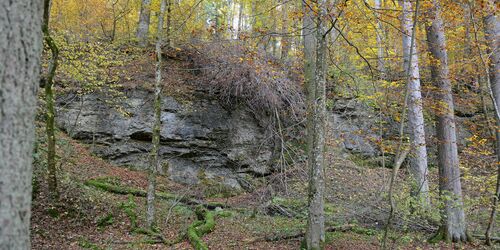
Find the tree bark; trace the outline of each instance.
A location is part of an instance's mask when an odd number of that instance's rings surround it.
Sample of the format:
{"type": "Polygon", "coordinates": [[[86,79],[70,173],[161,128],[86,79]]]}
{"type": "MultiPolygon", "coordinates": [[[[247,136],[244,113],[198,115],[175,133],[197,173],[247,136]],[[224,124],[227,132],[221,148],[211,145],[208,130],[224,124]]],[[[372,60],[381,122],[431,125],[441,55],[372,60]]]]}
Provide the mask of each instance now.
{"type": "Polygon", "coordinates": [[[428,178],[427,155],[425,135],[425,125],[423,113],[422,96],[421,91],[419,70],[418,53],[416,44],[412,39],[412,35],[414,27],[414,23],[412,19],[412,3],[408,0],[401,1],[403,9],[402,23],[403,37],[403,49],[404,65],[407,75],[409,75],[408,88],[409,93],[408,108],[408,118],[410,133],[412,148],[410,155],[410,171],[414,181],[412,188],[412,194],[420,205],[425,208],[430,206],[428,178]]]}
{"type": "Polygon", "coordinates": [[[166,42],[165,42],[168,47],[171,47],[172,45],[171,30],[172,6],[172,1],[174,0],[167,0],[167,11],[166,30],[166,42]]]}
{"type": "Polygon", "coordinates": [[[40,56],[42,49],[42,36],[41,29],[42,23],[43,1],[16,0],[18,1],[0,1],[0,28],[2,35],[0,35],[0,171],[0,249],[30,249],[30,231],[32,176],[32,157],[35,134],[34,129],[36,106],[36,95],[39,83],[40,61],[40,56]]]}
{"type": "MultiPolygon", "coordinates": [[[[313,2],[319,12],[315,17],[317,21],[313,22],[313,13],[306,5],[306,10],[304,22],[305,27],[311,27],[305,24],[317,24],[314,33],[316,37],[315,52],[313,52],[316,56],[315,70],[313,71],[305,72],[309,77],[315,72],[315,77],[308,79],[309,89],[308,105],[313,106],[308,108],[308,156],[309,178],[308,217],[306,232],[305,243],[307,249],[322,249],[325,241],[324,195],[324,170],[325,148],[326,124],[326,57],[327,49],[325,23],[323,19],[326,15],[326,0],[313,2]]],[[[310,44],[306,44],[310,50],[310,44]]],[[[308,52],[309,57],[312,52],[308,52]]],[[[306,58],[306,62],[311,58],[306,58]]],[[[305,40],[308,39],[306,34],[305,40]]]]}
{"type": "MultiPolygon", "coordinates": [[[[376,33],[377,53],[377,68],[379,72],[380,76],[380,79],[385,79],[385,64],[384,57],[383,36],[383,29],[382,22],[378,19],[380,19],[380,14],[377,12],[375,15],[377,19],[376,21],[377,27],[376,33]]],[[[381,0],[375,0],[375,7],[376,11],[380,11],[381,7],[381,0]]]]}
{"type": "Polygon", "coordinates": [[[46,111],[46,124],[47,146],[47,158],[48,180],[48,186],[50,197],[54,202],[58,197],[57,182],[56,155],[56,151],[55,147],[56,143],[55,134],[55,115],[54,98],[53,87],[55,74],[58,64],[58,57],[59,51],[57,46],[50,34],[49,25],[51,0],[44,0],[44,9],[42,29],[45,41],[50,49],[52,54],[44,88],[45,89],[46,111]]]}
{"type": "Polygon", "coordinates": [[[244,3],[240,2],[239,4],[238,19],[237,34],[237,36],[235,37],[239,38],[244,26],[243,23],[243,17],[244,7],[244,3]]]}
{"type": "Polygon", "coordinates": [[[290,41],[288,31],[288,9],[287,2],[283,0],[282,1],[282,6],[281,4],[282,12],[282,16],[281,45],[281,60],[284,61],[287,59],[290,47],[290,41]]]}
{"type": "Polygon", "coordinates": [[[440,195],[445,205],[442,211],[442,224],[440,229],[444,239],[448,241],[467,241],[467,233],[460,178],[459,162],[453,100],[451,82],[449,78],[448,59],[446,48],[445,34],[443,22],[441,16],[441,7],[438,0],[433,0],[433,5],[429,12],[431,24],[426,28],[428,47],[433,58],[431,66],[431,73],[433,81],[437,88],[435,96],[435,103],[439,108],[435,112],[437,117],[438,159],[440,195]]]}
{"type": "Polygon", "coordinates": [[[488,3],[489,7],[488,13],[483,19],[485,35],[488,47],[488,54],[490,54],[490,59],[488,63],[490,88],[495,110],[496,126],[495,132],[496,138],[497,170],[497,180],[495,194],[493,198],[491,215],[488,224],[485,236],[487,245],[491,245],[491,233],[493,229],[500,197],[500,121],[499,110],[498,110],[500,102],[500,51],[499,53],[500,45],[500,23],[496,15],[497,9],[494,1],[490,0],[488,3]]]}
{"type": "Polygon", "coordinates": [[[148,171],[148,182],[147,205],[147,227],[152,229],[155,225],[155,207],[156,185],[156,179],[157,173],[160,169],[159,150],[161,126],[161,99],[162,77],[161,59],[162,31],[165,10],[166,8],[166,0],[161,0],[160,13],[158,20],[156,50],[156,60],[157,58],[156,69],[155,96],[154,103],[154,115],[155,119],[154,121],[152,141],[153,147],[151,153],[151,164],[148,171]]]}
{"type": "Polygon", "coordinates": [[[146,46],[148,41],[147,42],[149,32],[150,18],[151,4],[151,0],[142,0],[139,18],[137,32],[136,37],[140,46],[142,47],[146,46]]]}

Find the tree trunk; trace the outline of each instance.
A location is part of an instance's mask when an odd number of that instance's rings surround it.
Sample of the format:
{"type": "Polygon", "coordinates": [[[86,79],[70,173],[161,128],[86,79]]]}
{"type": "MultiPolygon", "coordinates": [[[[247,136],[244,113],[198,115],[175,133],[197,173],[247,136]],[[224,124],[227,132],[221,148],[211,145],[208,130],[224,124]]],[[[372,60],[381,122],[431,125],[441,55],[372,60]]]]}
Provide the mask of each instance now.
{"type": "Polygon", "coordinates": [[[496,123],[496,143],[497,165],[497,181],[495,194],[493,198],[492,210],[488,225],[486,232],[486,241],[488,245],[491,245],[491,233],[493,229],[496,216],[496,212],[500,196],[500,121],[499,110],[498,110],[500,103],[500,51],[499,53],[500,45],[500,23],[496,15],[496,9],[494,1],[490,0],[489,3],[489,7],[493,9],[487,12],[489,12],[483,19],[486,40],[488,47],[488,54],[490,54],[489,67],[489,75],[490,89],[494,103],[496,123]]]}
{"type": "Polygon", "coordinates": [[[236,37],[239,38],[240,34],[242,31],[244,26],[243,25],[243,19],[244,5],[241,1],[239,4],[238,18],[237,35],[236,37]]]}
{"type": "MultiPolygon", "coordinates": [[[[324,172],[326,121],[326,56],[327,50],[325,24],[323,18],[326,14],[326,0],[315,2],[320,13],[316,17],[316,22],[313,21],[313,12],[306,7],[306,11],[304,21],[305,31],[308,32],[310,28],[306,28],[316,23],[315,35],[316,37],[315,52],[308,52],[307,55],[314,53],[316,56],[315,71],[304,72],[310,77],[315,73],[313,77],[308,79],[308,84],[313,86],[308,86],[308,106],[308,111],[313,111],[308,113],[308,156],[309,178],[308,215],[305,242],[307,249],[321,249],[325,241],[324,194],[324,172]]],[[[306,42],[307,49],[311,49],[312,46],[306,42]]],[[[311,58],[306,58],[306,68],[308,61],[311,58]]],[[[309,40],[308,35],[307,33],[305,39],[309,40]]]]}
{"type": "Polygon", "coordinates": [[[171,35],[171,28],[172,4],[173,4],[172,1],[174,0],[167,0],[167,11],[166,30],[166,44],[169,48],[170,47],[172,46],[171,35]]]}
{"type": "Polygon", "coordinates": [[[18,1],[0,1],[0,29],[2,33],[0,37],[0,171],[0,249],[30,249],[30,230],[32,179],[32,157],[35,134],[34,129],[36,106],[36,95],[39,83],[40,61],[40,56],[42,49],[42,36],[41,29],[42,23],[43,1],[16,0],[18,1]]]}
{"type": "Polygon", "coordinates": [[[153,228],[155,224],[155,207],[156,175],[160,168],[159,151],[161,120],[161,99],[162,77],[161,59],[162,31],[165,10],[166,8],[166,0],[161,0],[160,13],[158,20],[156,50],[156,59],[157,57],[156,70],[155,97],[154,102],[154,115],[155,119],[154,121],[152,141],[153,147],[151,153],[151,164],[148,171],[148,182],[147,205],[147,228],[153,228]]]}
{"type": "MultiPolygon", "coordinates": [[[[379,72],[380,76],[380,79],[385,79],[385,66],[384,57],[383,36],[383,28],[382,23],[379,19],[380,15],[377,11],[376,15],[377,21],[376,19],[377,25],[376,35],[377,49],[377,68],[379,72]]],[[[375,0],[375,9],[380,12],[381,6],[381,0],[375,0]]]]}
{"type": "Polygon", "coordinates": [[[433,5],[429,12],[431,24],[426,28],[428,45],[431,55],[436,60],[431,60],[431,73],[433,81],[437,88],[435,103],[439,109],[435,111],[437,118],[438,158],[440,195],[445,205],[442,211],[442,224],[440,230],[444,239],[448,241],[467,241],[467,234],[465,216],[463,206],[458,153],[453,100],[451,83],[449,77],[448,60],[446,48],[444,25],[441,16],[441,7],[438,1],[434,0],[433,5]]]}
{"type": "Polygon", "coordinates": [[[289,50],[290,48],[290,44],[288,30],[288,9],[287,2],[282,0],[282,6],[281,4],[282,12],[282,17],[281,46],[281,60],[284,61],[287,59],[289,50]]]}
{"type": "Polygon", "coordinates": [[[55,73],[58,63],[58,55],[59,51],[57,46],[51,36],[49,28],[50,11],[51,1],[49,0],[44,0],[44,9],[42,29],[45,41],[50,49],[52,54],[49,64],[48,74],[44,85],[46,105],[46,124],[47,146],[47,158],[48,180],[48,186],[50,197],[54,202],[58,197],[57,183],[56,154],[55,147],[56,143],[55,134],[55,116],[54,97],[53,88],[55,73]]]}
{"type": "Polygon", "coordinates": [[[412,5],[409,0],[405,0],[401,2],[403,9],[402,23],[403,37],[403,49],[404,65],[406,72],[409,77],[408,88],[409,93],[408,108],[408,118],[412,148],[410,156],[410,170],[415,182],[412,186],[412,194],[417,200],[418,204],[425,208],[430,206],[428,179],[427,156],[425,134],[425,130],[420,82],[418,55],[416,43],[412,39],[413,28],[414,23],[412,19],[412,5]],[[410,61],[410,56],[412,57],[410,61]]]}
{"type": "Polygon", "coordinates": [[[140,46],[143,47],[147,45],[148,39],[150,21],[151,1],[152,0],[142,0],[139,18],[137,32],[136,37],[140,46]]]}

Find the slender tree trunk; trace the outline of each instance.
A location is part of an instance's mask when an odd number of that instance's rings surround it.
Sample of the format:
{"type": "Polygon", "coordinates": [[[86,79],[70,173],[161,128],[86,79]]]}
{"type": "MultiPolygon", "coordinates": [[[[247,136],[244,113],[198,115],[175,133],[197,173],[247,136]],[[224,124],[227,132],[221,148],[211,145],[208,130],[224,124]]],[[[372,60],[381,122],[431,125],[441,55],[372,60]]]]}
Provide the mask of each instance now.
{"type": "Polygon", "coordinates": [[[143,47],[147,45],[148,39],[150,21],[151,1],[152,0],[142,0],[137,30],[136,37],[138,41],[139,45],[143,47]]]}
{"type": "Polygon", "coordinates": [[[442,224],[440,230],[444,239],[448,241],[467,241],[467,233],[460,178],[459,162],[454,112],[454,107],[451,83],[449,77],[448,60],[446,48],[444,25],[441,16],[441,7],[438,0],[434,0],[433,5],[429,13],[431,21],[430,26],[427,27],[427,38],[428,46],[435,63],[431,64],[431,73],[433,81],[437,88],[435,103],[438,107],[436,114],[437,118],[438,158],[440,195],[445,205],[442,211],[442,224]]]}
{"type": "Polygon", "coordinates": [[[119,20],[115,19],[113,21],[112,27],[112,31],[110,41],[110,43],[113,43],[115,39],[116,35],[116,33],[117,21],[119,20]]]}
{"type": "Polygon", "coordinates": [[[498,11],[493,0],[489,0],[489,7],[492,8],[489,12],[483,19],[486,40],[488,47],[488,54],[490,54],[489,67],[489,74],[490,90],[494,103],[496,123],[496,143],[497,165],[497,181],[495,195],[493,199],[491,214],[486,232],[486,241],[488,245],[491,245],[491,233],[493,230],[498,204],[500,197],[500,118],[499,114],[500,96],[500,23],[496,14],[498,11]]]}
{"type": "MultiPolygon", "coordinates": [[[[377,27],[376,33],[377,49],[377,68],[379,72],[380,76],[380,79],[385,79],[385,68],[384,53],[383,32],[384,32],[383,28],[382,23],[379,19],[380,19],[380,15],[377,11],[376,15],[377,21],[376,19],[377,27]]],[[[381,0],[375,0],[375,9],[380,12],[381,6],[381,0]]]]}
{"type": "Polygon", "coordinates": [[[237,38],[238,38],[243,28],[243,19],[244,5],[241,1],[239,4],[238,19],[237,34],[237,38]]]}
{"type": "Polygon", "coordinates": [[[250,19],[251,17],[250,24],[250,30],[252,31],[252,35],[254,33],[257,20],[257,0],[252,0],[251,5],[251,14],[250,19]]]}
{"type": "Polygon", "coordinates": [[[288,9],[287,2],[283,0],[282,1],[282,29],[281,34],[282,32],[281,39],[281,60],[284,61],[287,59],[290,46],[289,36],[288,31],[288,9]]]}
{"type": "Polygon", "coordinates": [[[170,47],[172,46],[171,35],[171,27],[172,3],[173,0],[167,0],[167,12],[166,29],[166,44],[169,48],[170,47]]]}
{"type": "MultiPolygon", "coordinates": [[[[272,19],[271,30],[271,34],[268,41],[271,45],[270,50],[270,54],[276,57],[277,57],[277,35],[276,37],[277,29],[277,18],[273,18],[277,16],[277,11],[275,7],[271,12],[272,19]]],[[[276,0],[272,0],[272,5],[275,6],[277,1],[276,0]]]]}
{"type": "Polygon", "coordinates": [[[35,135],[34,129],[36,106],[36,95],[39,83],[40,59],[42,48],[42,29],[43,1],[16,0],[18,1],[0,1],[0,29],[2,33],[0,37],[0,249],[31,249],[30,238],[30,230],[32,179],[32,157],[35,135]]]}
{"type": "MultiPolygon", "coordinates": [[[[304,20],[305,32],[309,32],[310,26],[316,24],[315,33],[316,39],[314,47],[314,52],[307,51],[306,55],[315,54],[316,62],[314,66],[315,70],[307,71],[308,62],[312,58],[306,57],[306,73],[309,78],[306,83],[313,86],[308,86],[308,106],[308,126],[308,156],[309,178],[308,217],[305,241],[307,249],[321,249],[325,241],[324,194],[324,168],[326,125],[326,57],[327,49],[325,25],[323,18],[326,14],[326,0],[310,3],[317,5],[319,13],[314,17],[313,12],[306,7],[304,20]]],[[[305,50],[311,49],[309,34],[306,34],[305,39],[305,50]]]]}
{"type": "MultiPolygon", "coordinates": [[[[492,125],[489,118],[489,114],[487,105],[486,101],[488,98],[487,91],[488,87],[482,77],[480,65],[474,62],[473,67],[473,74],[471,74],[467,80],[468,82],[473,84],[477,83],[479,89],[479,93],[482,110],[484,121],[486,124],[486,128],[490,136],[493,137],[495,136],[494,125],[492,125]]],[[[472,34],[477,42],[477,32],[475,24],[473,11],[471,2],[463,7],[465,14],[466,23],[465,38],[465,53],[467,60],[472,61],[475,55],[473,49],[474,45],[473,47],[472,34]]],[[[493,146],[496,147],[496,145],[493,146]]]]}
{"type": "Polygon", "coordinates": [[[157,63],[156,64],[156,79],[155,88],[154,111],[155,120],[154,121],[152,141],[153,147],[151,153],[151,164],[148,171],[148,182],[147,205],[147,224],[148,228],[153,228],[155,223],[155,202],[156,180],[156,175],[160,168],[159,152],[161,121],[161,99],[162,77],[161,59],[162,31],[165,10],[166,8],[166,0],[161,0],[160,13],[158,20],[156,50],[157,63]]]}
{"type": "Polygon", "coordinates": [[[412,19],[412,3],[408,0],[401,1],[403,9],[402,23],[403,37],[403,48],[404,66],[409,76],[408,89],[409,93],[408,108],[408,119],[412,146],[412,150],[410,156],[410,170],[415,182],[412,190],[412,194],[417,200],[420,205],[425,208],[430,206],[428,179],[427,154],[425,135],[425,124],[424,120],[419,70],[418,53],[416,43],[412,39],[412,35],[414,27],[414,23],[412,19]],[[410,56],[412,57],[411,61],[410,56]]]}
{"type": "Polygon", "coordinates": [[[303,5],[304,10],[303,27],[304,57],[304,78],[306,90],[307,96],[306,94],[307,118],[306,128],[307,144],[307,154],[308,158],[312,158],[312,150],[314,126],[313,116],[316,96],[315,85],[316,54],[315,51],[316,41],[313,14],[307,5],[303,5]]]}
{"type": "Polygon", "coordinates": [[[53,88],[55,73],[58,63],[58,55],[59,51],[57,46],[51,36],[49,28],[50,6],[50,0],[44,0],[44,9],[42,29],[45,41],[49,47],[52,53],[47,76],[44,87],[45,91],[46,109],[46,124],[47,146],[47,157],[48,183],[49,193],[52,200],[56,200],[58,196],[57,183],[56,154],[55,147],[56,143],[55,134],[55,116],[54,97],[53,88]]]}

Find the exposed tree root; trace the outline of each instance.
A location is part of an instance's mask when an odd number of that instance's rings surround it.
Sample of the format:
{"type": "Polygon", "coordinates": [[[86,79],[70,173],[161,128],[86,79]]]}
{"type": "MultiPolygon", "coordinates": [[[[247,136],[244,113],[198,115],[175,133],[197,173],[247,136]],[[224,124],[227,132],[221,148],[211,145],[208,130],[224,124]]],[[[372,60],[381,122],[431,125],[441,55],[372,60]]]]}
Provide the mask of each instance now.
{"type": "MultiPolygon", "coordinates": [[[[148,193],[144,190],[127,187],[115,185],[101,180],[91,179],[93,180],[88,180],[83,184],[90,186],[109,192],[117,194],[127,195],[131,195],[139,197],[146,197],[148,193]]],[[[188,205],[198,206],[202,206],[208,209],[212,210],[218,207],[223,208],[228,208],[228,206],[224,204],[215,202],[204,202],[191,197],[179,197],[173,194],[162,192],[157,192],[156,196],[161,199],[168,200],[178,200],[182,203],[188,205]]]]}
{"type": "MultiPolygon", "coordinates": [[[[500,243],[500,237],[490,237],[490,239],[491,241],[496,243],[500,243]]],[[[481,240],[486,240],[486,237],[483,235],[473,235],[473,237],[478,239],[481,240]]]]}
{"type": "Polygon", "coordinates": [[[429,239],[430,244],[431,243],[436,243],[440,241],[451,242],[469,242],[473,240],[473,238],[466,231],[465,235],[451,235],[447,233],[443,227],[440,227],[435,235],[429,239]]]}

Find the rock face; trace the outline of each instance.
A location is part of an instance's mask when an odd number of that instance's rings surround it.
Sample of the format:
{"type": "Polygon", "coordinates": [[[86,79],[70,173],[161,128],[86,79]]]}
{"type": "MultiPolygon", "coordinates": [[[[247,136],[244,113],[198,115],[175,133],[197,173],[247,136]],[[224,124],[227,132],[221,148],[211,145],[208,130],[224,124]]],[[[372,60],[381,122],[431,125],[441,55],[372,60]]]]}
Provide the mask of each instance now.
{"type": "Polygon", "coordinates": [[[360,155],[364,157],[374,157],[380,154],[378,147],[374,142],[380,139],[378,132],[377,124],[375,114],[372,109],[367,107],[359,101],[355,99],[338,99],[340,100],[335,100],[333,109],[330,113],[330,128],[332,131],[332,135],[341,149],[347,152],[360,155]]]}
{"type": "MultiPolygon", "coordinates": [[[[250,111],[243,107],[236,107],[229,111],[207,95],[201,94],[191,101],[181,102],[170,96],[164,96],[162,103],[160,154],[165,171],[172,180],[183,183],[196,184],[203,178],[216,178],[225,185],[234,188],[241,188],[239,180],[246,174],[259,175],[268,175],[272,169],[270,162],[273,156],[273,141],[269,139],[264,129],[250,111]]],[[[143,90],[130,90],[125,93],[126,98],[117,105],[111,105],[106,102],[110,98],[99,94],[90,94],[82,96],[71,95],[63,96],[58,99],[58,111],[57,120],[58,126],[74,138],[92,144],[93,153],[118,165],[141,169],[148,168],[148,157],[151,147],[153,116],[152,104],[153,94],[143,90]],[[121,108],[119,113],[117,106],[121,108]]]]}

